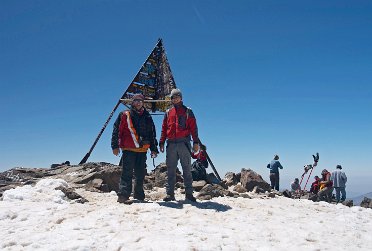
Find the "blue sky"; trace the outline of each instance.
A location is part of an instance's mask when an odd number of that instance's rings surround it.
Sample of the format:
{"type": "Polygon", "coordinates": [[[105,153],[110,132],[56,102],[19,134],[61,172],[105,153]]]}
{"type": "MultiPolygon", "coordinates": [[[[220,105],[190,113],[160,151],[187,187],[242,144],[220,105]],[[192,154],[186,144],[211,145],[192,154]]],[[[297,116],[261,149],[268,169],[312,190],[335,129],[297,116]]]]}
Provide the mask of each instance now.
{"type": "MultiPolygon", "coordinates": [[[[228,171],[239,172],[241,168],[252,168],[268,180],[267,162],[277,153],[285,169],[281,172],[281,188],[287,188],[292,179],[302,174],[303,165],[312,163],[312,154],[320,152],[320,160],[316,174],[325,168],[332,170],[340,163],[349,177],[348,190],[350,195],[372,192],[372,177],[370,155],[372,151],[372,120],[370,111],[372,103],[372,3],[368,1],[143,1],[35,1],[1,0],[0,5],[0,171],[18,166],[29,167],[45,167],[68,160],[76,165],[89,149],[112,109],[133,78],[159,38],[163,39],[168,58],[177,85],[183,91],[185,104],[193,109],[198,121],[200,137],[207,146],[212,160],[222,176],[228,171]]],[[[118,163],[118,158],[111,154],[110,144],[112,120],[88,161],[118,163]]],[[[154,117],[160,135],[161,116],[154,117]]],[[[164,160],[164,154],[156,158],[156,164],[164,160]]]]}

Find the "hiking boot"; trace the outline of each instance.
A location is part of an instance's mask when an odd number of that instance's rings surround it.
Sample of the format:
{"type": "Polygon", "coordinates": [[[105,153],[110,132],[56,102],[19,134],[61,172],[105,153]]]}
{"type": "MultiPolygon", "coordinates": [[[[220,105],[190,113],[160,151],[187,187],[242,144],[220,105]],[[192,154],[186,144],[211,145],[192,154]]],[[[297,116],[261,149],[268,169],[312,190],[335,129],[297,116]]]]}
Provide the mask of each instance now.
{"type": "Polygon", "coordinates": [[[188,200],[192,202],[196,202],[196,198],[192,195],[194,194],[186,194],[185,199],[188,200]]]}
{"type": "Polygon", "coordinates": [[[119,195],[117,201],[117,202],[122,203],[127,203],[125,202],[129,201],[129,197],[127,196],[119,195]]]}
{"type": "Polygon", "coordinates": [[[169,195],[169,194],[162,200],[167,202],[170,201],[175,201],[175,196],[173,195],[169,195]]]}

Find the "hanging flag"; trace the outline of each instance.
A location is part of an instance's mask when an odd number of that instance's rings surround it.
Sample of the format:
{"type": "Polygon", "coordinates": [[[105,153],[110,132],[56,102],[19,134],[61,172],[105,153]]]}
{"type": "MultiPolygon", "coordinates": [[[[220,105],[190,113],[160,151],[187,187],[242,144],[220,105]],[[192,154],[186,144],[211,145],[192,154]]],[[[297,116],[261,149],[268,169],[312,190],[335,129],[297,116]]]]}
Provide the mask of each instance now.
{"type": "Polygon", "coordinates": [[[145,100],[154,102],[145,102],[144,106],[153,112],[159,111],[164,113],[171,105],[170,98],[170,93],[172,89],[177,88],[167,59],[164,47],[161,39],[159,39],[153,50],[144,63],[127,89],[117,103],[113,109],[94,142],[87,154],[82,159],[79,164],[84,164],[88,159],[95,146],[100,138],[120,103],[124,102],[129,99],[135,94],[141,93],[145,96],[145,100]]]}
{"type": "Polygon", "coordinates": [[[158,111],[165,112],[170,107],[171,103],[161,101],[169,101],[171,97],[169,97],[171,90],[177,88],[171,71],[161,39],[159,39],[155,47],[131,83],[121,99],[122,101],[131,99],[132,95],[140,93],[143,94],[146,100],[151,102],[145,102],[145,107],[153,112],[158,111]]]}

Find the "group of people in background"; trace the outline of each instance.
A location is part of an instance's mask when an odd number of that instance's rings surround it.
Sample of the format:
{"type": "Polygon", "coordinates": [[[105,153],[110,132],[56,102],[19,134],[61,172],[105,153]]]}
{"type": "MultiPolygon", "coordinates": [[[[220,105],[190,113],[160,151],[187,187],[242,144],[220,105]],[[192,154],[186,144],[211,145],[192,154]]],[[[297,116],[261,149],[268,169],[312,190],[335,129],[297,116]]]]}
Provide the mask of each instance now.
{"type": "MultiPolygon", "coordinates": [[[[332,200],[333,191],[335,190],[336,203],[342,202],[346,200],[346,186],[347,178],[346,174],[342,170],[342,165],[337,165],[335,170],[332,173],[325,169],[321,172],[321,179],[319,176],[315,176],[314,181],[311,185],[310,192],[317,195],[317,200],[331,202],[332,200]]],[[[273,159],[267,166],[270,170],[270,176],[271,189],[279,190],[279,169],[283,169],[283,167],[279,161],[279,156],[275,154],[273,159]]],[[[300,183],[298,178],[295,178],[291,185],[291,193],[298,193],[302,192],[300,183]]]]}
{"type": "MultiPolygon", "coordinates": [[[[114,124],[111,142],[112,151],[114,155],[119,155],[120,151],[122,152],[122,172],[119,185],[118,202],[126,204],[130,202],[130,198],[132,191],[132,178],[134,172],[135,182],[133,194],[134,199],[143,201],[145,197],[143,185],[145,175],[147,154],[148,149],[150,149],[152,158],[156,158],[159,153],[155,127],[154,123],[151,116],[144,107],[145,97],[141,94],[135,94],[132,98],[130,109],[120,113],[114,124]]],[[[173,89],[170,94],[172,107],[166,111],[163,121],[160,140],[159,144],[160,152],[166,151],[167,178],[166,195],[163,201],[175,201],[174,191],[176,182],[176,171],[179,159],[183,170],[183,174],[185,189],[185,199],[193,202],[197,201],[193,195],[191,167],[191,157],[192,153],[197,153],[199,149],[199,140],[196,119],[192,110],[184,105],[182,99],[182,92],[178,89],[173,89]],[[193,144],[191,149],[191,136],[193,144]]]]}
{"type": "Polygon", "coordinates": [[[342,202],[346,200],[346,186],[347,178],[346,174],[342,170],[342,165],[337,165],[335,170],[332,173],[325,169],[321,172],[321,178],[315,175],[315,181],[312,183],[310,191],[311,192],[318,195],[318,200],[323,201],[332,202],[332,197],[333,192],[335,189],[336,201],[337,203],[342,202]]]}
{"type": "MultiPolygon", "coordinates": [[[[321,179],[319,176],[315,176],[310,188],[310,192],[317,195],[317,201],[323,201],[332,202],[333,191],[335,191],[336,199],[336,203],[342,202],[346,200],[346,186],[347,178],[346,174],[342,170],[342,166],[337,164],[336,169],[332,172],[330,172],[326,169],[322,170],[321,175],[321,179]]],[[[301,189],[298,178],[295,178],[294,182],[292,182],[291,187],[292,192],[300,192],[301,189]]]]}

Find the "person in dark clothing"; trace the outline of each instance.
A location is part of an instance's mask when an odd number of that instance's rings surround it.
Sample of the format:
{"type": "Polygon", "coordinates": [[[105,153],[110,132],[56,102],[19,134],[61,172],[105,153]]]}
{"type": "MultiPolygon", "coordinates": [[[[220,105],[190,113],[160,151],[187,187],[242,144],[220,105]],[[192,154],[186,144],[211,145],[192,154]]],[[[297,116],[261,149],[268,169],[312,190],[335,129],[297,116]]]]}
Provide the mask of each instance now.
{"type": "Polygon", "coordinates": [[[319,190],[320,180],[321,179],[317,176],[314,177],[315,181],[311,184],[310,192],[314,194],[317,194],[319,190]]]}
{"type": "Polygon", "coordinates": [[[279,157],[278,155],[274,155],[274,159],[266,166],[270,169],[270,175],[271,189],[275,189],[275,190],[279,191],[279,168],[282,169],[283,169],[283,167],[279,161],[279,157]]]}
{"type": "Polygon", "coordinates": [[[291,192],[299,192],[301,191],[301,187],[299,183],[299,179],[298,178],[294,178],[296,179],[291,183],[291,192]]]}
{"type": "Polygon", "coordinates": [[[204,145],[200,145],[199,150],[198,152],[192,153],[191,157],[201,164],[204,168],[208,168],[208,163],[206,155],[206,146],[204,145]]]}
{"type": "Polygon", "coordinates": [[[163,120],[160,142],[160,151],[164,153],[164,147],[165,141],[167,142],[166,151],[166,161],[168,178],[167,181],[166,190],[167,196],[162,200],[167,201],[175,201],[174,191],[176,182],[176,171],[178,160],[180,160],[183,171],[183,175],[185,188],[185,199],[195,202],[196,200],[193,194],[191,167],[191,147],[190,140],[192,135],[193,143],[193,152],[197,152],[199,148],[198,127],[197,129],[196,119],[192,110],[184,105],[182,99],[182,92],[178,89],[173,89],[171,92],[171,100],[173,107],[167,110],[163,120]]]}
{"type": "Polygon", "coordinates": [[[143,106],[144,98],[143,94],[135,94],[132,99],[131,109],[120,113],[114,124],[111,143],[113,154],[117,156],[121,150],[123,155],[121,163],[122,167],[122,172],[120,180],[118,198],[118,203],[124,203],[128,202],[132,191],[132,183],[133,171],[135,176],[134,198],[140,200],[145,200],[143,185],[146,169],[147,151],[150,147],[152,159],[156,157],[158,153],[155,126],[151,116],[143,106]]]}
{"type": "Polygon", "coordinates": [[[195,153],[192,153],[191,156],[194,160],[195,158],[197,160],[192,163],[191,171],[193,180],[196,181],[203,180],[207,180],[207,175],[206,168],[208,168],[208,163],[206,155],[206,146],[202,145],[199,146],[199,151],[195,153]]]}

